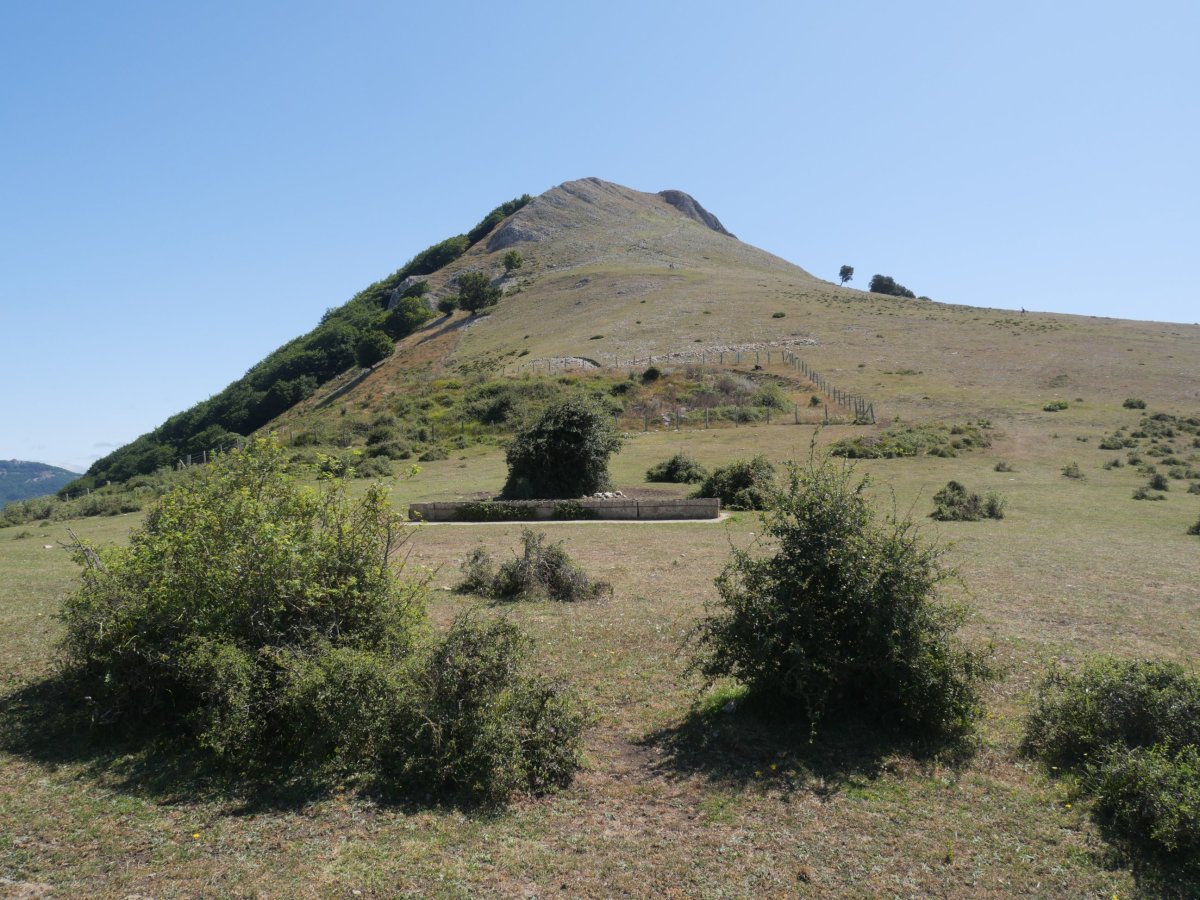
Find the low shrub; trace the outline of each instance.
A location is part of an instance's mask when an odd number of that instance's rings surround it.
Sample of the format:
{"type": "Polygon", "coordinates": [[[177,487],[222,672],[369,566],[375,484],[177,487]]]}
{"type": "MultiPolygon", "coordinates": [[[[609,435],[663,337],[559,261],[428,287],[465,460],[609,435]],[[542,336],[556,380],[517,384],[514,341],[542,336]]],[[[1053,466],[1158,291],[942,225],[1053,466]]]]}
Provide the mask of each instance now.
{"type": "Polygon", "coordinates": [[[1146,405],[1145,401],[1141,399],[1128,398],[1123,401],[1123,407],[1129,409],[1145,409],[1146,405]]]}
{"type": "Polygon", "coordinates": [[[437,447],[431,447],[423,452],[418,458],[419,461],[424,462],[439,461],[447,459],[448,455],[445,450],[437,447]]]}
{"type": "Polygon", "coordinates": [[[1142,659],[1126,660],[1100,656],[1087,661],[1077,673],[1055,666],[1041,684],[1025,727],[1022,750],[1040,760],[1053,774],[1071,774],[1084,791],[1095,794],[1095,813],[1110,835],[1121,842],[1152,854],[1196,865],[1200,844],[1200,678],[1174,663],[1142,659]]]}
{"type": "Polygon", "coordinates": [[[1123,467],[1125,465],[1119,457],[1118,458],[1114,458],[1107,461],[1101,467],[1106,470],[1111,470],[1123,467]]]}
{"type": "Polygon", "coordinates": [[[738,460],[723,467],[716,468],[704,480],[693,496],[699,498],[719,498],[723,507],[732,509],[755,510],[766,508],[777,488],[775,469],[765,455],[758,455],[749,460],[738,460]]]}
{"type": "Polygon", "coordinates": [[[780,311],[778,311],[772,314],[772,318],[779,319],[784,318],[786,314],[780,311]]]}
{"type": "Polygon", "coordinates": [[[1134,490],[1131,498],[1135,500],[1158,501],[1165,501],[1166,497],[1162,494],[1151,491],[1147,486],[1140,486],[1134,490]]]}
{"type": "Polygon", "coordinates": [[[790,468],[786,490],[774,492],[764,514],[764,531],[771,538],[772,554],[760,556],[738,548],[716,582],[721,601],[699,622],[691,636],[694,652],[691,667],[711,679],[733,677],[748,687],[750,694],[772,698],[814,731],[825,719],[847,716],[935,741],[961,737],[971,731],[982,710],[980,687],[990,672],[986,654],[963,646],[954,634],[965,618],[965,607],[936,600],[936,588],[950,574],[940,566],[941,549],[921,543],[912,521],[877,521],[864,493],[866,481],[853,481],[850,470],[814,459],[806,469],[790,468]]]}
{"type": "Polygon", "coordinates": [[[708,474],[707,470],[693,458],[683,453],[677,453],[672,457],[649,468],[646,473],[646,480],[652,482],[683,483],[696,483],[704,481],[708,474]]]}
{"type": "Polygon", "coordinates": [[[831,445],[830,452],[833,456],[852,458],[897,458],[927,455],[949,458],[957,457],[957,451],[991,447],[991,442],[982,425],[960,424],[929,424],[891,428],[879,434],[839,440],[831,445]]]}
{"type": "Polygon", "coordinates": [[[1175,748],[1162,744],[1115,754],[1099,771],[1095,789],[1097,817],[1109,832],[1121,840],[1132,842],[1151,854],[1177,859],[1194,867],[1200,859],[1200,750],[1193,744],[1175,748]]]}
{"type": "Polygon", "coordinates": [[[957,481],[951,481],[933,497],[935,508],[930,516],[938,521],[977,521],[985,518],[1002,519],[1004,515],[1005,500],[996,493],[989,493],[986,498],[969,491],[957,481]]]}
{"type": "Polygon", "coordinates": [[[1062,411],[1069,408],[1069,404],[1065,401],[1058,400],[1060,401],[1052,401],[1043,406],[1043,411],[1052,412],[1062,411]]]}
{"type": "Polygon", "coordinates": [[[1016,471],[1012,465],[1004,461],[998,461],[994,467],[994,471],[1004,473],[1010,473],[1016,471]]]}
{"type": "Polygon", "coordinates": [[[1077,672],[1055,665],[1040,685],[1025,726],[1023,749],[1050,766],[1079,773],[1099,763],[1113,749],[1149,748],[1166,742],[1176,746],[1200,743],[1200,679],[1174,662],[1142,659],[1124,660],[1106,656],[1089,659],[1077,672]]]}
{"type": "Polygon", "coordinates": [[[1064,477],[1077,480],[1084,480],[1086,476],[1083,473],[1077,463],[1073,461],[1062,468],[1061,472],[1064,477]]]}
{"type": "Polygon", "coordinates": [[[1153,490],[1160,491],[1168,491],[1170,487],[1168,476],[1161,473],[1156,473],[1151,476],[1148,483],[1148,487],[1153,490]]]}
{"type": "Polygon", "coordinates": [[[547,544],[545,534],[526,527],[522,531],[522,554],[496,567],[486,549],[478,546],[462,565],[463,579],[458,586],[459,590],[499,600],[553,600],[561,602],[574,602],[592,599],[606,592],[611,593],[611,584],[593,580],[570,558],[561,543],[547,544]]]}
{"type": "Polygon", "coordinates": [[[1198,521],[1188,529],[1187,533],[1190,535],[1200,535],[1200,520],[1196,520],[1198,521]]]}
{"type": "Polygon", "coordinates": [[[520,521],[533,519],[535,514],[534,508],[528,505],[498,501],[487,500],[461,504],[456,511],[456,516],[460,521],[479,522],[520,521]]]}

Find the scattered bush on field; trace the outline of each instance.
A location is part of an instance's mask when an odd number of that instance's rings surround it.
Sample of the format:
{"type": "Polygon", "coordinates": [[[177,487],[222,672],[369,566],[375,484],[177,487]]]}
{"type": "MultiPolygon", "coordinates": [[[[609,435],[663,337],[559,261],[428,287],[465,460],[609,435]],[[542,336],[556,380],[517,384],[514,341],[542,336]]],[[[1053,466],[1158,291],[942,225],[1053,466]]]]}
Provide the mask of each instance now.
{"type": "Polygon", "coordinates": [[[1134,490],[1131,498],[1135,500],[1154,501],[1165,501],[1167,498],[1163,494],[1154,492],[1145,486],[1140,486],[1134,490]]]}
{"type": "Polygon", "coordinates": [[[721,600],[694,629],[692,667],[711,679],[731,677],[746,685],[751,695],[774,698],[814,731],[828,718],[854,717],[933,741],[954,740],[970,733],[983,708],[979,688],[990,673],[986,652],[966,648],[954,634],[965,618],[964,607],[938,601],[935,588],[951,574],[940,565],[941,549],[921,543],[911,520],[878,521],[864,494],[865,480],[854,482],[851,471],[814,458],[805,469],[790,467],[787,488],[777,493],[766,509],[764,529],[775,548],[772,555],[758,556],[738,548],[716,582],[721,600]]]}
{"type": "Polygon", "coordinates": [[[1189,528],[1187,532],[1190,535],[1200,535],[1200,519],[1198,519],[1196,523],[1189,528]]]}
{"type": "Polygon", "coordinates": [[[584,720],[569,692],[524,674],[519,634],[505,622],[486,627],[461,618],[444,634],[433,633],[425,620],[425,582],[397,580],[393,558],[406,538],[383,490],[373,485],[353,504],[338,485],[328,482],[319,490],[302,488],[284,474],[284,450],[267,440],[218,460],[163,498],[124,547],[75,546],[82,582],[64,604],[64,680],[92,710],[93,721],[151,728],[238,771],[264,778],[288,777],[299,768],[319,777],[358,779],[388,790],[416,786],[492,803],[521,790],[539,790],[567,782],[576,764],[584,720]]]}
{"type": "Polygon", "coordinates": [[[997,493],[989,493],[985,498],[976,493],[969,492],[962,484],[956,481],[951,481],[933,497],[935,508],[930,516],[938,521],[977,521],[985,518],[1002,519],[1004,515],[1005,500],[997,493]]]}
{"type": "Polygon", "coordinates": [[[1073,461],[1062,468],[1061,473],[1064,477],[1076,480],[1084,480],[1086,476],[1083,473],[1077,463],[1073,461]]]}
{"type": "Polygon", "coordinates": [[[1060,400],[1056,401],[1051,401],[1043,406],[1043,411],[1052,412],[1062,411],[1068,409],[1070,405],[1065,401],[1060,400]]]}
{"type": "Polygon", "coordinates": [[[998,461],[994,467],[994,471],[1002,473],[1010,473],[1015,471],[1013,466],[1005,461],[998,461]]]}
{"type": "Polygon", "coordinates": [[[1145,409],[1146,405],[1145,401],[1141,399],[1128,398],[1123,401],[1123,407],[1129,409],[1145,409]]]}
{"type": "Polygon", "coordinates": [[[705,479],[693,496],[697,498],[719,498],[723,507],[731,509],[752,510],[765,509],[777,489],[775,468],[764,454],[748,460],[738,460],[725,466],[716,468],[705,479]]]}
{"type": "Polygon", "coordinates": [[[1095,815],[1116,840],[1151,854],[1196,866],[1200,861],[1200,710],[1200,678],[1174,663],[1144,659],[1124,660],[1100,656],[1087,661],[1076,673],[1056,665],[1041,684],[1025,727],[1022,750],[1040,760],[1053,773],[1075,777],[1077,785],[1096,798],[1095,815]]]}
{"type": "Polygon", "coordinates": [[[708,474],[707,470],[693,458],[681,452],[662,462],[656,464],[648,469],[645,476],[647,481],[654,482],[679,483],[696,483],[704,481],[708,474]]]}
{"type": "Polygon", "coordinates": [[[552,600],[562,602],[574,602],[592,599],[604,593],[611,593],[611,584],[592,580],[569,556],[561,543],[546,544],[546,534],[525,527],[522,531],[522,554],[496,567],[488,551],[478,546],[462,565],[463,579],[458,586],[458,590],[500,600],[552,600]]]}
{"type": "Polygon", "coordinates": [[[1171,487],[1167,476],[1160,473],[1154,473],[1150,478],[1147,486],[1152,490],[1161,491],[1168,491],[1171,487]]]}
{"type": "Polygon", "coordinates": [[[929,424],[891,428],[879,434],[839,440],[831,445],[830,453],[834,456],[865,459],[911,457],[926,455],[950,458],[957,456],[957,451],[991,447],[991,442],[982,425],[958,423],[954,424],[929,424]]]}

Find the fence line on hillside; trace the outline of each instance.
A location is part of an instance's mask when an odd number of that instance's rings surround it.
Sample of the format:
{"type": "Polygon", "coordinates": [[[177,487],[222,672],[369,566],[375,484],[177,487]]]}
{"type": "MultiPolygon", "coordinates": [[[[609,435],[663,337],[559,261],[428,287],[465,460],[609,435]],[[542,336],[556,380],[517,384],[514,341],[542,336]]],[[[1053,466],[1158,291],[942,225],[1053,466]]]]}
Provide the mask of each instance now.
{"type": "Polygon", "coordinates": [[[624,361],[619,355],[613,355],[611,363],[593,360],[583,357],[567,357],[540,359],[517,364],[510,374],[546,372],[545,374],[601,370],[610,370],[634,372],[656,364],[671,363],[686,365],[736,366],[753,361],[756,369],[776,363],[792,369],[810,382],[835,404],[852,413],[856,422],[876,424],[876,417],[873,402],[860,395],[837,387],[822,373],[811,367],[792,350],[786,347],[767,347],[745,350],[693,351],[635,356],[624,361]]]}

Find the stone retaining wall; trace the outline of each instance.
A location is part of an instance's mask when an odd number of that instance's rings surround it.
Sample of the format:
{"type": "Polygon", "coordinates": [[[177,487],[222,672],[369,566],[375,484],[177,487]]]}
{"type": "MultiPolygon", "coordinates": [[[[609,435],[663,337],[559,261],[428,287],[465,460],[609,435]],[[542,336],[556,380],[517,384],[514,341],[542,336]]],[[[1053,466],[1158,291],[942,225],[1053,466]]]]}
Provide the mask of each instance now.
{"type": "Polygon", "coordinates": [[[410,504],[408,517],[414,521],[445,522],[454,521],[528,521],[593,519],[608,520],[714,519],[719,517],[720,503],[718,499],[589,499],[569,501],[538,500],[534,501],[453,501],[410,504]],[[575,514],[580,508],[584,511],[582,515],[575,514]],[[512,515],[504,515],[511,508],[512,515]]]}

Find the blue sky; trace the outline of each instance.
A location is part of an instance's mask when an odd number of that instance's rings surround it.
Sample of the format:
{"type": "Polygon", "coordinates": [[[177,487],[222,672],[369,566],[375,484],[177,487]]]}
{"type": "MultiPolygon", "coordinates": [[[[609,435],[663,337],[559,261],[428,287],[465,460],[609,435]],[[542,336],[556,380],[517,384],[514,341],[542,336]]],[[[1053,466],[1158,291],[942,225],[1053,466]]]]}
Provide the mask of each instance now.
{"type": "Polygon", "coordinates": [[[832,279],[843,262],[855,266],[859,288],[877,271],[939,301],[1185,322],[1200,320],[1200,297],[1190,272],[1200,243],[1200,64],[1195,48],[1200,6],[1192,2],[983,4],[942,2],[586,3],[252,3],[114,2],[5,4],[0,13],[0,457],[34,459],[78,469],[229,383],[274,347],[315,325],[321,314],[432,243],[468,228],[503,199],[592,175],[643,190],[686,189],[743,239],[832,279]]]}

